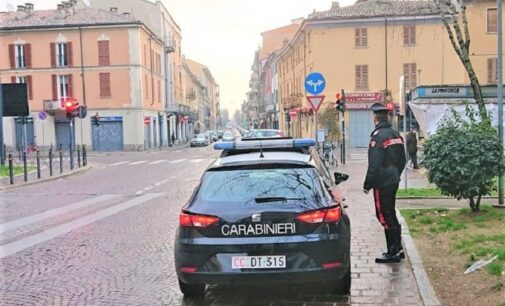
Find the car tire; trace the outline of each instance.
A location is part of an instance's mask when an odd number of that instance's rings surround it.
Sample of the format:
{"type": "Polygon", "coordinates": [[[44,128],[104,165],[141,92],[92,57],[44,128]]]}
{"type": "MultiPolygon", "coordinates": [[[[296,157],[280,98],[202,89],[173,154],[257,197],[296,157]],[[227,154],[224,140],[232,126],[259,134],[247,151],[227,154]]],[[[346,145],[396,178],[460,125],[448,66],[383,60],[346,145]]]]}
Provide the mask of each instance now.
{"type": "Polygon", "coordinates": [[[351,268],[349,264],[349,267],[346,273],[343,278],[342,278],[336,282],[330,285],[330,289],[331,293],[333,293],[341,295],[346,295],[350,293],[351,285],[351,268]]]}
{"type": "Polygon", "coordinates": [[[183,294],[184,296],[193,297],[202,297],[204,296],[205,286],[204,284],[187,284],[183,282],[179,279],[178,281],[180,290],[183,294]]]}

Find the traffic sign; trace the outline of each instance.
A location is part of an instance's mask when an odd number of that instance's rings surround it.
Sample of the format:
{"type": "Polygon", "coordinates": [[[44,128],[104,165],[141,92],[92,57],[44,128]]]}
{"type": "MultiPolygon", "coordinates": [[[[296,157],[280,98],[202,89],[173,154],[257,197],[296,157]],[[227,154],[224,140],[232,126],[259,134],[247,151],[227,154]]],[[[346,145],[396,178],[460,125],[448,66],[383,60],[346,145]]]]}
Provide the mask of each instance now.
{"type": "Polygon", "coordinates": [[[292,117],[296,117],[298,112],[296,108],[294,108],[289,111],[289,115],[292,117]]]}
{"type": "Polygon", "coordinates": [[[320,108],[325,97],[326,96],[323,95],[319,96],[306,96],[307,99],[311,105],[311,106],[314,111],[314,112],[318,112],[319,108],[320,108]]]}
{"type": "Polygon", "coordinates": [[[150,125],[151,123],[151,117],[149,116],[145,116],[144,119],[144,124],[146,125],[150,125]]]}
{"type": "Polygon", "coordinates": [[[325,78],[322,74],[317,72],[313,72],[307,76],[304,83],[306,91],[311,94],[313,95],[317,95],[323,92],[325,88],[326,84],[325,78]]]}
{"type": "Polygon", "coordinates": [[[43,120],[42,121],[46,119],[47,117],[47,113],[43,111],[42,111],[38,113],[38,116],[39,120],[43,120]]]}

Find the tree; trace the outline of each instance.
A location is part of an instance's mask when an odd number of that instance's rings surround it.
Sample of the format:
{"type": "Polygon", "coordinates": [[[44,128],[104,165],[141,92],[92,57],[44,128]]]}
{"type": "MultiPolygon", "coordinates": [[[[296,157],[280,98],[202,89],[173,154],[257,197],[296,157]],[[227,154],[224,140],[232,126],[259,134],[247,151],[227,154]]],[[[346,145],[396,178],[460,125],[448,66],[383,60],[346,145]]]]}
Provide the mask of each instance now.
{"type": "Polygon", "coordinates": [[[475,119],[479,114],[467,104],[466,113],[468,121],[463,120],[459,114],[454,111],[446,115],[435,135],[428,139],[425,145],[425,156],[424,163],[427,170],[428,180],[439,188],[443,194],[461,199],[468,199],[470,208],[474,211],[479,211],[482,196],[489,195],[494,188],[494,177],[504,173],[505,165],[502,155],[503,149],[495,130],[488,122],[475,119]]]}
{"type": "Polygon", "coordinates": [[[327,129],[328,133],[328,138],[335,141],[339,139],[340,135],[339,121],[337,121],[337,111],[333,104],[327,103],[322,110],[318,112],[317,117],[318,122],[321,127],[327,129]]]}
{"type": "Polygon", "coordinates": [[[438,12],[446,29],[453,48],[463,65],[469,77],[471,86],[473,90],[475,99],[479,109],[479,115],[484,123],[491,124],[487,111],[486,111],[483,97],[479,81],[476,73],[473,67],[470,57],[470,42],[471,42],[466,13],[466,7],[463,2],[463,0],[434,0],[438,12]],[[458,7],[454,4],[457,3],[458,7]]]}
{"type": "Polygon", "coordinates": [[[241,114],[239,110],[235,110],[233,117],[233,120],[237,125],[241,125],[241,114]]]}

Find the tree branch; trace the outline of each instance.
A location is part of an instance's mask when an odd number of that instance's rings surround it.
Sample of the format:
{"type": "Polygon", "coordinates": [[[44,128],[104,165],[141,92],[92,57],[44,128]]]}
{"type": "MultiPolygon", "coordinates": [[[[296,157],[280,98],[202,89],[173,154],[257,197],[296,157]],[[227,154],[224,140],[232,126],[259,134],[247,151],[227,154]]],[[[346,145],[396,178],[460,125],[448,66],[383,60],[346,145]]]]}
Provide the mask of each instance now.
{"type": "Polygon", "coordinates": [[[468,54],[470,54],[470,35],[468,26],[468,22],[466,14],[466,7],[464,4],[461,9],[462,20],[465,34],[465,45],[468,51],[468,54]]]}

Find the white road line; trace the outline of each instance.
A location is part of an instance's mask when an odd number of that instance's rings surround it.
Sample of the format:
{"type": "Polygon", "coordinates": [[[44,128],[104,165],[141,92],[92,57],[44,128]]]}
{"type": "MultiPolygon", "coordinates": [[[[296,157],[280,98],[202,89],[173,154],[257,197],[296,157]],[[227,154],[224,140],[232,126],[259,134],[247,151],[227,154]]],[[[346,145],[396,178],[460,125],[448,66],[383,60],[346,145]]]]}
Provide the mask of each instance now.
{"type": "Polygon", "coordinates": [[[79,228],[115,214],[127,209],[144,203],[162,195],[161,193],[145,194],[144,196],[135,198],[123,203],[106,208],[97,212],[75,220],[53,227],[42,232],[4,245],[0,246],[0,258],[4,258],[8,256],[16,253],[25,249],[68,233],[79,228]]]}
{"type": "Polygon", "coordinates": [[[168,161],[166,160],[158,160],[156,161],[148,163],[151,165],[155,164],[159,164],[168,161]]]}
{"type": "Polygon", "coordinates": [[[172,176],[168,179],[173,180],[171,179],[176,179],[178,177],[174,176],[172,176]]]}
{"type": "Polygon", "coordinates": [[[116,166],[128,163],[131,161],[121,161],[123,162],[118,162],[108,165],[111,166],[116,166]]]}
{"type": "Polygon", "coordinates": [[[174,164],[182,162],[186,160],[187,159],[178,159],[176,160],[171,161],[168,163],[174,164]]]}
{"type": "Polygon", "coordinates": [[[193,163],[198,163],[203,161],[205,159],[194,159],[189,162],[193,163]]]}
{"type": "Polygon", "coordinates": [[[128,165],[136,165],[148,162],[147,160],[140,160],[142,161],[133,162],[128,165]]]}
{"type": "Polygon", "coordinates": [[[28,225],[36,223],[43,220],[51,218],[74,211],[84,207],[88,206],[104,201],[108,201],[119,197],[120,196],[111,194],[109,195],[104,195],[95,197],[79,202],[60,207],[42,212],[42,213],[37,214],[26,217],[12,221],[6,223],[0,224],[0,233],[2,233],[22,227],[28,225]]]}

